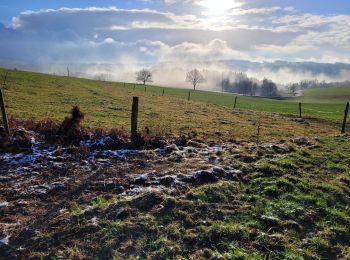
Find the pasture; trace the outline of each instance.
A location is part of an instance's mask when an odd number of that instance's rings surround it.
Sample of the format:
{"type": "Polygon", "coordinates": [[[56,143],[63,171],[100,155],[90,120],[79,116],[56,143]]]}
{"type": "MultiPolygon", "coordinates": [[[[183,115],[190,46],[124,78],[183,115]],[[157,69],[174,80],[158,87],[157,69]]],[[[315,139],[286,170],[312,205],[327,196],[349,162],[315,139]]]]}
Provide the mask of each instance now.
{"type": "Polygon", "coordinates": [[[239,96],[236,109],[232,108],[235,94],[195,91],[188,102],[188,89],[164,88],[148,86],[129,84],[98,81],[11,70],[5,89],[5,95],[9,116],[18,119],[14,130],[27,136],[30,145],[25,147],[15,146],[15,151],[0,150],[0,258],[9,259],[319,259],[350,259],[349,155],[350,144],[348,135],[339,135],[346,93],[338,94],[339,99],[331,99],[331,103],[315,102],[326,93],[314,89],[301,98],[282,100],[239,96]],[[48,141],[40,131],[26,131],[20,128],[21,122],[51,119],[61,123],[75,104],[85,113],[84,126],[92,128],[123,128],[129,132],[132,96],[140,97],[139,115],[140,129],[148,126],[151,135],[162,136],[158,147],[151,146],[146,149],[134,150],[118,148],[122,131],[98,131],[98,135],[72,143],[62,143],[59,134],[48,141]],[[305,119],[298,119],[298,103],[301,99],[305,109],[305,119]]]}
{"type": "MultiPolygon", "coordinates": [[[[239,138],[250,138],[256,134],[256,122],[261,119],[264,130],[263,134],[269,138],[294,136],[299,134],[320,135],[339,132],[345,106],[343,100],[331,103],[302,103],[303,117],[310,119],[311,125],[307,127],[295,121],[299,113],[298,100],[277,100],[255,97],[238,96],[236,109],[232,109],[236,94],[208,92],[204,91],[191,91],[191,101],[187,101],[190,89],[166,88],[151,86],[146,86],[135,84],[106,82],[28,72],[10,71],[5,92],[9,114],[19,119],[32,119],[36,121],[50,118],[61,122],[73,105],[78,105],[86,115],[85,126],[108,128],[115,127],[130,128],[130,112],[132,96],[140,96],[140,127],[150,127],[154,133],[172,133],[179,134],[194,131],[211,138],[229,139],[234,137],[239,138]]],[[[1,75],[5,70],[0,70],[1,75]]]]}

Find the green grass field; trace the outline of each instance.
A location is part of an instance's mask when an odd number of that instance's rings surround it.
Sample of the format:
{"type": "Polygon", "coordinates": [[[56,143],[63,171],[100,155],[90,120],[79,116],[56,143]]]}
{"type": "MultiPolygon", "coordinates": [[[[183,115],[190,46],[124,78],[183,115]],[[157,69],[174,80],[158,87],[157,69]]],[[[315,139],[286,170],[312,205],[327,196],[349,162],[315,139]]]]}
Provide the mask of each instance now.
{"type": "MultiPolygon", "coordinates": [[[[264,98],[238,95],[236,107],[242,109],[247,109],[264,112],[279,113],[293,115],[299,115],[299,102],[302,102],[302,113],[304,117],[313,117],[336,121],[342,120],[344,115],[345,103],[350,101],[350,87],[341,87],[343,88],[319,89],[314,89],[305,91],[305,97],[292,98],[284,100],[279,100],[264,98]]],[[[196,101],[210,103],[232,108],[233,108],[235,98],[237,94],[202,91],[191,92],[191,100],[196,101]]],[[[166,95],[179,97],[184,99],[188,99],[190,89],[175,89],[165,88],[165,93],[166,95]]],[[[163,88],[155,86],[148,86],[147,91],[158,94],[162,94],[163,88]]],[[[138,86],[138,88],[144,89],[144,86],[138,86]]]]}
{"type": "MultiPolygon", "coordinates": [[[[233,130],[237,136],[253,135],[255,123],[262,114],[254,114],[254,111],[265,112],[290,115],[297,117],[299,113],[298,108],[299,99],[277,100],[255,97],[238,96],[236,111],[232,109],[236,95],[232,94],[201,91],[191,91],[191,102],[187,102],[190,89],[168,88],[149,86],[145,87],[141,85],[107,82],[19,71],[10,71],[5,90],[5,95],[10,115],[20,119],[33,119],[37,120],[48,119],[63,120],[73,105],[78,105],[87,115],[85,124],[92,127],[130,127],[130,110],[132,96],[140,96],[140,126],[151,126],[159,132],[171,132],[180,133],[192,131],[207,132],[213,133],[219,130],[231,134],[233,130]],[[232,125],[237,125],[236,129],[232,130],[232,125]],[[205,124],[206,129],[202,129],[205,124]]],[[[343,119],[343,113],[345,106],[345,98],[349,94],[350,88],[340,88],[339,100],[331,99],[331,103],[319,102],[310,102],[310,100],[316,100],[319,96],[323,97],[333,90],[336,94],[339,89],[321,90],[312,90],[306,93],[305,97],[300,98],[303,102],[303,117],[319,120],[325,120],[332,124],[331,128],[337,132],[343,119]]],[[[278,136],[286,129],[294,134],[311,134],[310,129],[300,129],[289,122],[278,120],[271,115],[263,120],[270,135],[278,136]],[[279,125],[278,129],[274,129],[274,125],[279,125]]],[[[314,130],[320,134],[325,128],[329,133],[329,127],[317,126],[322,129],[314,130]]],[[[5,70],[0,69],[0,75],[4,74],[5,70]]]]}
{"type": "Polygon", "coordinates": [[[319,88],[305,90],[302,97],[298,98],[297,100],[301,102],[314,103],[325,103],[329,104],[330,103],[339,104],[343,104],[350,101],[350,86],[343,86],[345,87],[323,88],[325,89],[319,88]]]}
{"type": "MultiPolygon", "coordinates": [[[[169,88],[164,89],[156,86],[148,86],[146,93],[144,86],[131,84],[105,82],[11,70],[5,90],[5,97],[10,117],[39,120],[46,119],[63,120],[73,106],[78,105],[85,114],[84,125],[91,127],[109,128],[114,127],[129,128],[132,96],[140,97],[139,118],[141,127],[150,126],[151,133],[192,134],[190,138],[208,144],[212,141],[229,145],[226,150],[209,155],[218,159],[213,162],[204,160],[191,150],[188,158],[174,161],[174,153],[160,157],[151,151],[145,151],[138,157],[132,157],[96,171],[77,166],[81,164],[81,155],[76,159],[78,164],[62,163],[62,173],[56,168],[46,168],[51,161],[43,159],[43,173],[27,175],[5,172],[0,189],[0,201],[12,201],[8,204],[16,211],[5,209],[6,215],[0,215],[0,223],[10,223],[14,237],[6,251],[0,246],[0,255],[12,259],[61,259],[288,259],[350,259],[350,253],[350,163],[349,156],[350,148],[349,135],[339,135],[348,88],[306,91],[304,97],[280,101],[270,99],[239,96],[236,110],[231,109],[236,95],[199,91],[191,94],[191,102],[187,101],[189,90],[169,88]],[[126,197],[104,184],[110,181],[118,186],[133,187],[136,176],[150,173],[160,177],[170,174],[181,175],[216,166],[216,161],[222,165],[239,171],[232,179],[219,179],[215,182],[158,191],[159,187],[126,197]],[[58,180],[67,182],[63,193],[50,193],[39,198],[13,191],[21,185],[44,184],[58,180]],[[298,101],[303,102],[304,115],[310,118],[305,122],[298,120],[298,101]],[[296,144],[294,137],[304,137],[312,142],[305,146],[296,144]],[[258,121],[261,122],[260,136],[261,146],[255,144],[258,121]],[[21,199],[34,201],[21,206],[13,202],[14,198],[21,199]],[[271,153],[267,150],[278,148],[278,144],[289,149],[271,153]],[[335,94],[338,98],[327,99],[328,92],[335,94]]],[[[0,76],[5,71],[0,69],[0,76]]]]}

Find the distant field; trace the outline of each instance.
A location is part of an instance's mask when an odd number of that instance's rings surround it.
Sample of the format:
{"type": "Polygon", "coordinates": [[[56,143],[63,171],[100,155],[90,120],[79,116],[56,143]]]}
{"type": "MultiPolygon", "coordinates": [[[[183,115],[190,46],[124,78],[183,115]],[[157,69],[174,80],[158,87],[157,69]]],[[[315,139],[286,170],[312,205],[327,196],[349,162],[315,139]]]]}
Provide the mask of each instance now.
{"type": "Polygon", "coordinates": [[[342,103],[349,102],[350,100],[350,85],[345,87],[323,88],[317,88],[313,89],[305,90],[302,97],[298,98],[301,102],[305,102],[314,103],[314,102],[321,103],[342,103]]]}
{"type": "MultiPolygon", "coordinates": [[[[298,117],[298,100],[281,101],[263,98],[238,96],[237,109],[233,111],[234,94],[199,91],[191,92],[191,102],[187,101],[189,89],[164,88],[155,86],[147,86],[147,90],[141,85],[107,82],[57,76],[29,72],[11,71],[9,75],[5,94],[10,115],[18,118],[39,120],[49,118],[62,121],[73,105],[79,105],[86,115],[85,124],[92,127],[130,127],[130,109],[132,96],[140,96],[140,126],[151,126],[155,132],[163,132],[186,133],[192,131],[215,136],[218,130],[226,136],[247,137],[255,135],[256,123],[259,117],[263,117],[263,122],[266,126],[265,133],[271,136],[283,136],[287,137],[291,135],[319,134],[327,132],[339,132],[340,124],[343,118],[344,102],[340,101],[329,103],[303,103],[303,116],[313,118],[320,123],[319,119],[325,119],[330,122],[323,122],[314,129],[306,128],[296,123],[280,119],[271,114],[260,114],[253,111],[270,112],[298,117]]],[[[0,76],[5,72],[0,68],[0,76]]],[[[341,98],[345,95],[339,95],[341,98]]]]}
{"type": "MultiPolygon", "coordinates": [[[[302,102],[302,113],[304,117],[312,117],[335,121],[342,121],[344,114],[345,104],[350,101],[350,87],[343,87],[327,89],[314,89],[305,91],[305,96],[297,98],[292,98],[285,100],[278,100],[265,98],[244,96],[228,93],[223,93],[203,91],[198,91],[194,92],[187,89],[165,88],[154,86],[148,86],[147,91],[161,95],[164,88],[165,95],[179,97],[187,100],[190,92],[191,92],[190,100],[209,103],[223,106],[233,108],[235,97],[238,96],[236,107],[242,109],[246,109],[265,112],[279,113],[293,115],[299,115],[299,102],[302,102]]],[[[145,86],[138,86],[135,88],[143,90],[145,86]]]]}

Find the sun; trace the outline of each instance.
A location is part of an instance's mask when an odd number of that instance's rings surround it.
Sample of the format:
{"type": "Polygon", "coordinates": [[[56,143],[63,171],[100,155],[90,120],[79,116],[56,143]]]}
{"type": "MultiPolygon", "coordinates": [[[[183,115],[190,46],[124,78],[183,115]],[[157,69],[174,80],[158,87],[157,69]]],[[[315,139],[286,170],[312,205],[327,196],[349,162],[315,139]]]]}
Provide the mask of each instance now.
{"type": "Polygon", "coordinates": [[[234,0],[201,0],[203,1],[199,1],[196,3],[206,8],[208,10],[204,12],[205,14],[214,16],[221,15],[225,15],[229,13],[232,9],[240,6],[241,4],[238,3],[234,0]]]}

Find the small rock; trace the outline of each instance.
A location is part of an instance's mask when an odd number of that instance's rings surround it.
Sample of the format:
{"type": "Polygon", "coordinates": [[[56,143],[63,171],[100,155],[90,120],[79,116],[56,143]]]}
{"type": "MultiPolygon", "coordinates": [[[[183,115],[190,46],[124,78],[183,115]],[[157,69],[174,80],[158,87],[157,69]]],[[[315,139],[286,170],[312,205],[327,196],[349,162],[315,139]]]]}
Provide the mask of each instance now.
{"type": "Polygon", "coordinates": [[[218,181],[218,179],[214,174],[212,171],[208,171],[202,170],[204,171],[199,171],[194,174],[195,182],[196,184],[200,184],[213,183],[218,181]]]}
{"type": "Polygon", "coordinates": [[[277,145],[272,145],[272,148],[274,152],[280,154],[284,154],[288,152],[288,148],[287,150],[285,147],[277,145]]]}
{"type": "Polygon", "coordinates": [[[170,175],[166,175],[168,176],[164,176],[158,179],[161,185],[168,186],[169,186],[175,181],[175,177],[170,175]]]}
{"type": "Polygon", "coordinates": [[[196,178],[192,175],[179,175],[178,180],[181,182],[189,183],[193,183],[195,179],[196,178]]]}
{"type": "Polygon", "coordinates": [[[312,145],[311,141],[306,138],[302,137],[303,138],[296,138],[292,141],[296,144],[300,146],[310,146],[312,145]]]}
{"type": "Polygon", "coordinates": [[[298,118],[294,119],[294,121],[299,123],[302,124],[309,126],[310,126],[310,123],[306,120],[302,118],[298,118]]]}
{"type": "Polygon", "coordinates": [[[173,152],[174,151],[179,151],[179,148],[174,144],[167,146],[164,148],[165,153],[168,154],[173,152]]]}
{"type": "Polygon", "coordinates": [[[222,178],[226,176],[227,173],[226,170],[222,169],[224,168],[218,167],[214,167],[212,170],[215,176],[222,178]]]}
{"type": "Polygon", "coordinates": [[[50,188],[55,191],[59,191],[64,190],[65,186],[63,183],[59,182],[53,182],[52,184],[51,182],[50,188]]]}
{"type": "Polygon", "coordinates": [[[146,183],[148,179],[148,175],[146,174],[144,174],[134,179],[134,184],[138,185],[142,185],[146,183]]]}
{"type": "Polygon", "coordinates": [[[241,177],[242,179],[243,172],[239,170],[230,170],[226,172],[226,176],[225,177],[231,180],[238,181],[240,181],[241,177]]]}

